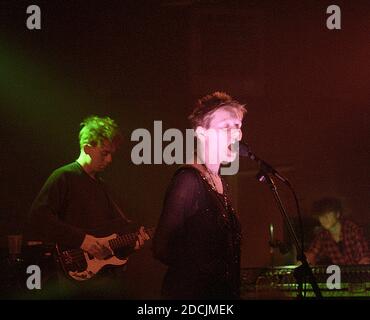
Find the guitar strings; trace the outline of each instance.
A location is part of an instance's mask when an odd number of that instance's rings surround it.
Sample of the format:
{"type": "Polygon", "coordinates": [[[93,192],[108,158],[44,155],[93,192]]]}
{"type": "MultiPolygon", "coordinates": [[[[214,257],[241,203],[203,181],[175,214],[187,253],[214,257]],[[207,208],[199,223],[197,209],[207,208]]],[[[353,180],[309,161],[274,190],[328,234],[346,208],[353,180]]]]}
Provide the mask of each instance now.
{"type": "MultiPolygon", "coordinates": [[[[109,241],[110,247],[111,245],[112,250],[117,249],[123,246],[127,246],[131,245],[136,242],[139,232],[135,232],[137,233],[134,233],[126,235],[121,235],[114,239],[110,240],[109,241]]],[[[146,229],[146,231],[149,235],[149,237],[151,237],[154,231],[154,228],[149,228],[151,229],[146,229]]]]}

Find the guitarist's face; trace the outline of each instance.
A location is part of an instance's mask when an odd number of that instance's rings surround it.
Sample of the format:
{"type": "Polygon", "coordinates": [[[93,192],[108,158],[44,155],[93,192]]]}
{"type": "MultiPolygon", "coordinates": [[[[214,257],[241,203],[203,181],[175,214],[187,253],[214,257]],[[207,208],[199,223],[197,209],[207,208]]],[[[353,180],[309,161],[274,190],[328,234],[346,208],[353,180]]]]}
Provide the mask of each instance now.
{"type": "Polygon", "coordinates": [[[99,145],[93,146],[88,146],[90,147],[86,150],[89,155],[91,159],[91,163],[89,165],[93,172],[99,172],[104,171],[107,166],[112,162],[112,157],[115,152],[115,148],[109,141],[105,141],[99,145]]]}

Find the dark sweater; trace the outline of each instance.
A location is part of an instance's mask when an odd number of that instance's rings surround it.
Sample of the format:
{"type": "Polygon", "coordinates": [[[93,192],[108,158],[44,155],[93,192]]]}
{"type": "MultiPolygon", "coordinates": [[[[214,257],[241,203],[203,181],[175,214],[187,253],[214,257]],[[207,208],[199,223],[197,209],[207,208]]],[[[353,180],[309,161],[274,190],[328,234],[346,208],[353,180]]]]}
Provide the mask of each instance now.
{"type": "Polygon", "coordinates": [[[78,247],[81,245],[86,233],[94,234],[96,236],[108,235],[111,232],[104,234],[95,233],[91,230],[101,230],[106,233],[107,225],[114,223],[115,227],[120,227],[117,223],[118,220],[122,226],[125,224],[111,202],[108,196],[103,182],[99,179],[95,180],[88,175],[76,161],[55,170],[49,177],[34,201],[30,213],[30,226],[46,241],[55,242],[65,246],[78,247]]]}

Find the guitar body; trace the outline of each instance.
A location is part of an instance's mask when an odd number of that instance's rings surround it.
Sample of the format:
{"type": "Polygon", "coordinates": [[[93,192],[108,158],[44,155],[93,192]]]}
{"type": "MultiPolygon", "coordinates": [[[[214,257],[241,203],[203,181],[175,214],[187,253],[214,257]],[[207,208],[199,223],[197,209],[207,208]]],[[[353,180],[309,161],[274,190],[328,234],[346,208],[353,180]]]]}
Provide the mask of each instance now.
{"type": "MultiPolygon", "coordinates": [[[[91,258],[86,257],[87,265],[86,272],[96,274],[106,266],[121,266],[127,263],[128,259],[120,259],[115,256],[113,256],[103,260],[99,260],[95,258],[89,259],[91,258]]],[[[89,256],[86,254],[85,252],[85,256],[89,256]]]]}

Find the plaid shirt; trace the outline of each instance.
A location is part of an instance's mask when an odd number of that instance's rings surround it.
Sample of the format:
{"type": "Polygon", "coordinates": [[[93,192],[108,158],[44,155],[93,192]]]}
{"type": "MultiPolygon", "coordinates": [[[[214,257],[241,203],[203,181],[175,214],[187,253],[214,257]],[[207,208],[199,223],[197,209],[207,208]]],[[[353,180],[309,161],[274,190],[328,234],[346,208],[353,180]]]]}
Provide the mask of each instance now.
{"type": "Polygon", "coordinates": [[[322,229],[316,235],[308,251],[308,253],[315,255],[315,260],[318,261],[323,258],[330,259],[332,264],[343,265],[352,265],[357,264],[364,257],[368,257],[368,243],[360,227],[351,221],[347,220],[341,220],[342,244],[342,251],[339,244],[334,241],[329,231],[322,229]]]}

